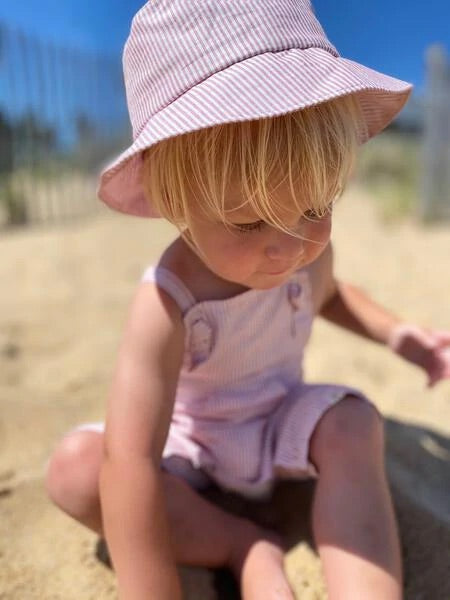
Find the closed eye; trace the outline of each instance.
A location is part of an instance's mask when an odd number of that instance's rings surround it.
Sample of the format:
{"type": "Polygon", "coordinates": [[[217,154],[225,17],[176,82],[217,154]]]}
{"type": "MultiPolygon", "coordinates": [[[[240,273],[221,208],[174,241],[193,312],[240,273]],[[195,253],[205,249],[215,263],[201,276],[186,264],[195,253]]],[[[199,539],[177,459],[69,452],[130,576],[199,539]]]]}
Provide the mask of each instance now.
{"type": "Polygon", "coordinates": [[[325,210],[321,212],[317,212],[317,211],[313,209],[307,210],[303,213],[302,217],[310,221],[318,221],[323,219],[327,217],[332,213],[333,209],[333,204],[335,203],[331,203],[325,210]]]}
{"type": "Polygon", "coordinates": [[[265,222],[261,220],[256,222],[250,223],[245,223],[235,224],[233,225],[238,231],[243,233],[256,231],[260,231],[263,227],[265,224],[265,222]]]}
{"type": "Polygon", "coordinates": [[[303,214],[302,216],[307,219],[310,220],[318,220],[322,218],[323,218],[324,215],[322,215],[314,210],[306,210],[303,214]]]}

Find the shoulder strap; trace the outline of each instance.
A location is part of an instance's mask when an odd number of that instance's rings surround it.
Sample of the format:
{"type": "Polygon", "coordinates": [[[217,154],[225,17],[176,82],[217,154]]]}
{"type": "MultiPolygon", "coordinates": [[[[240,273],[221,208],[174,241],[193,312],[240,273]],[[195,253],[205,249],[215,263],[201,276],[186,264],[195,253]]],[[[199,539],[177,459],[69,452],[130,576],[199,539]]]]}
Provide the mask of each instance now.
{"type": "Polygon", "coordinates": [[[182,281],[171,271],[161,266],[155,267],[152,266],[147,268],[142,277],[140,282],[153,282],[166,291],[175,301],[184,315],[190,308],[196,304],[196,300],[190,291],[182,281]]]}

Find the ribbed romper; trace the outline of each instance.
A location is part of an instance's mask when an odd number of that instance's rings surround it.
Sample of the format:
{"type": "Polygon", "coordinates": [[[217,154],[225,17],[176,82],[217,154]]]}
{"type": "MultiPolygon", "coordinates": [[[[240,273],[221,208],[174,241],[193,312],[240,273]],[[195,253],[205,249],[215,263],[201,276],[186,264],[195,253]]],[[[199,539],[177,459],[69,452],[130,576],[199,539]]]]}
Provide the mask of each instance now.
{"type": "MultiPolygon", "coordinates": [[[[309,458],[309,441],[317,423],[327,409],[350,393],[366,400],[360,391],[342,385],[306,384],[302,377],[302,360],[305,346],[310,335],[314,316],[310,280],[307,269],[298,270],[283,285],[267,290],[251,289],[228,299],[197,302],[190,291],[173,272],[161,267],[148,267],[142,278],[143,282],[154,282],[175,300],[183,315],[186,332],[185,352],[179,379],[171,424],[163,455],[162,466],[170,471],[173,457],[182,457],[193,472],[192,467],[224,489],[235,491],[249,497],[263,497],[269,494],[276,478],[292,478],[301,479],[318,476],[309,458]]],[[[82,424],[75,429],[103,431],[103,423],[82,424]]],[[[186,470],[186,479],[196,486],[195,481],[186,470]]]]}

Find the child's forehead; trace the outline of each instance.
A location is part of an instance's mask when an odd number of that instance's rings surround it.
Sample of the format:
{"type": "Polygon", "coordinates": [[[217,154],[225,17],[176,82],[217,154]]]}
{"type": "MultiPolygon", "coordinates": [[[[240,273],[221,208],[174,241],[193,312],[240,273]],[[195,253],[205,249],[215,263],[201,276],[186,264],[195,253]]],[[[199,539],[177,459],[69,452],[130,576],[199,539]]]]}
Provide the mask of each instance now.
{"type": "Polygon", "coordinates": [[[258,215],[252,206],[248,202],[240,206],[234,206],[230,207],[226,202],[225,215],[227,219],[234,220],[256,220],[259,218],[258,215]]]}
{"type": "MultiPolygon", "coordinates": [[[[231,184],[227,190],[224,200],[224,213],[230,220],[238,218],[248,220],[260,218],[261,212],[268,212],[263,209],[262,203],[257,200],[253,202],[247,198],[244,192],[240,186],[236,184],[231,184]]],[[[268,189],[271,200],[270,205],[270,212],[275,211],[279,217],[291,217],[294,213],[298,213],[298,206],[294,203],[288,183],[284,183],[268,189]]]]}

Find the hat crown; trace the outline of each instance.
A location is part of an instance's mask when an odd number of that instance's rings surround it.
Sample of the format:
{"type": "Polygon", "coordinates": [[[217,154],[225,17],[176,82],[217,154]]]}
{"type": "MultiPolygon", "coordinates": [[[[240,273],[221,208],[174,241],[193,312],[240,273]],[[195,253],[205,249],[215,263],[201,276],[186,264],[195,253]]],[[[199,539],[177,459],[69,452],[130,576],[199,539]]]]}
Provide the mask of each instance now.
{"type": "Polygon", "coordinates": [[[135,140],[152,116],[164,108],[198,83],[233,64],[266,52],[276,53],[291,49],[321,48],[336,56],[338,52],[330,42],[314,14],[310,0],[247,0],[243,2],[231,0],[150,0],[133,18],[130,34],[124,48],[123,62],[127,99],[135,140]]]}

